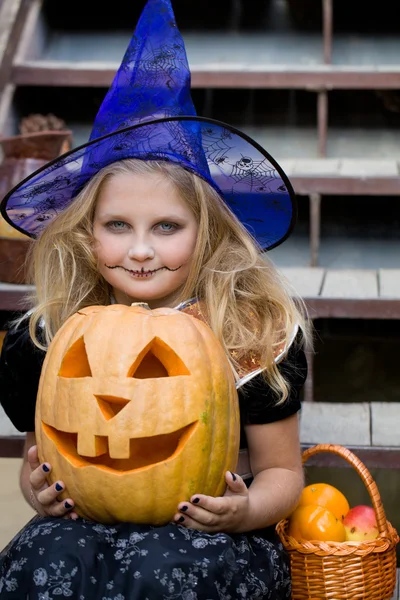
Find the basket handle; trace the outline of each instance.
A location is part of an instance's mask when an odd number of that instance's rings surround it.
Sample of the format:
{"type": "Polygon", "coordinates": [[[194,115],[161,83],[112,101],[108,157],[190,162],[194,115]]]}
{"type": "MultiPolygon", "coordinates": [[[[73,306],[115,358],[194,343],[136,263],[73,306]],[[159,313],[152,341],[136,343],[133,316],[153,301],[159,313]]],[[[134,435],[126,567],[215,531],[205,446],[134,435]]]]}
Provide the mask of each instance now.
{"type": "Polygon", "coordinates": [[[303,464],[312,456],[321,452],[330,452],[343,458],[354,468],[361,478],[366,487],[372,502],[376,517],[379,534],[387,537],[389,533],[387,525],[387,521],[382,502],[377,486],[369,471],[359,458],[348,449],[342,446],[333,444],[318,444],[304,451],[302,455],[302,460],[303,464]]]}

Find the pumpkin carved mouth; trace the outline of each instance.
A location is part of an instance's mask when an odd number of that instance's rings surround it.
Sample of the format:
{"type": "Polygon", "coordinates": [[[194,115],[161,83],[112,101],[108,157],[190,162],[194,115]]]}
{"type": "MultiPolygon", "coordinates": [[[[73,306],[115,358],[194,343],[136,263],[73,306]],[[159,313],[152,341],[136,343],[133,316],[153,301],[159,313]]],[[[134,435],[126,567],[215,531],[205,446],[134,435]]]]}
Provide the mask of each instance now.
{"type": "MultiPolygon", "coordinates": [[[[198,425],[198,420],[171,433],[139,438],[130,438],[129,443],[130,449],[129,458],[112,458],[109,453],[109,440],[107,436],[95,436],[95,446],[98,451],[98,455],[94,457],[82,456],[78,453],[78,446],[79,442],[77,433],[70,433],[59,430],[47,424],[42,421],[43,432],[55,445],[62,456],[70,463],[79,468],[94,465],[107,471],[122,472],[141,470],[152,467],[161,462],[173,459],[181,452],[189,439],[194,433],[198,425]]],[[[88,436],[87,431],[82,435],[88,436]]]]}

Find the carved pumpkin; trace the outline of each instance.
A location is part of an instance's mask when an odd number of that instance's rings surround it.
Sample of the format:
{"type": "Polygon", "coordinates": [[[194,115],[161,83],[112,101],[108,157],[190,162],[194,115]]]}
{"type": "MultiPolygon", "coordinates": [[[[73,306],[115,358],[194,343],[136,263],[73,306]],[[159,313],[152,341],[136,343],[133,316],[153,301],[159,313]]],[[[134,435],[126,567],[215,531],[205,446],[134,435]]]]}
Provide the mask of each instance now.
{"type": "Polygon", "coordinates": [[[68,494],[76,503],[76,510],[82,516],[105,523],[128,521],[158,525],[170,521],[176,512],[178,502],[188,500],[193,493],[222,495],[225,488],[224,473],[236,467],[239,444],[239,414],[234,378],[224,351],[209,327],[194,317],[169,308],[150,310],[140,306],[109,305],[84,308],[70,317],[55,336],[47,352],[40,379],[36,415],[36,433],[40,459],[52,464],[51,480],[64,480],[68,494]]]}

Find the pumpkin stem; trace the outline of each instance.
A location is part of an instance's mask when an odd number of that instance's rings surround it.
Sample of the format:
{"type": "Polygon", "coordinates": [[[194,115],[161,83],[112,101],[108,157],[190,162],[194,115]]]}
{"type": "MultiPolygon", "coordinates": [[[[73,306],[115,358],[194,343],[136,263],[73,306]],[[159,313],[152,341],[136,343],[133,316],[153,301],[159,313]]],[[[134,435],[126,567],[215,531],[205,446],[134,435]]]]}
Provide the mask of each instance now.
{"type": "Polygon", "coordinates": [[[148,310],[151,310],[148,304],[144,302],[135,302],[130,304],[131,307],[136,306],[140,306],[148,310]]]}

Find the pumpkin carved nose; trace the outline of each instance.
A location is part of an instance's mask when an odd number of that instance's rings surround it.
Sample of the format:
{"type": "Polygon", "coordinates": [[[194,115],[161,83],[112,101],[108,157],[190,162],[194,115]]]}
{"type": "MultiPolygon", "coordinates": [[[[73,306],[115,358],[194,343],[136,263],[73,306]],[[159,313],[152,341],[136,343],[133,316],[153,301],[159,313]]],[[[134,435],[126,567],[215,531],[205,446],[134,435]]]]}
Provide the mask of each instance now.
{"type": "Polygon", "coordinates": [[[100,409],[102,413],[106,420],[109,420],[116,416],[130,401],[130,400],[120,398],[111,396],[107,396],[95,395],[100,409]]]}

